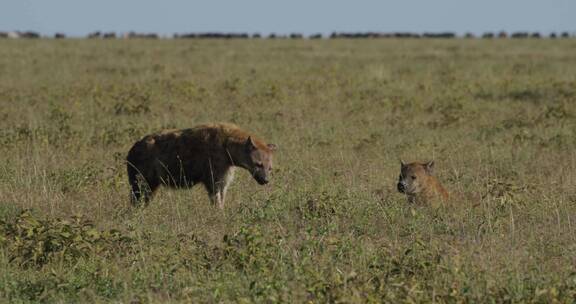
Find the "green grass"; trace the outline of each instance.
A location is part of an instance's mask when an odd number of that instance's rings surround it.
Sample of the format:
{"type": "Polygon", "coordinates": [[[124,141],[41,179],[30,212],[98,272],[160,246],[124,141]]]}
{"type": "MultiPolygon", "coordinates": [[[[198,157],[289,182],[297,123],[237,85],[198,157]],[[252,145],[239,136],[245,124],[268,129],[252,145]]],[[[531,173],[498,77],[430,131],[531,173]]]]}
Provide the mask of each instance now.
{"type": "Polygon", "coordinates": [[[576,40],[390,40],[303,40],[187,41],[3,40],[0,44],[0,299],[4,302],[277,302],[553,302],[576,301],[576,40]],[[124,160],[129,147],[144,135],[165,128],[183,128],[216,121],[232,122],[279,146],[271,185],[262,188],[243,170],[231,186],[224,212],[211,206],[201,186],[189,191],[161,190],[146,210],[131,210],[124,160]],[[438,177],[457,200],[452,207],[411,206],[395,189],[400,160],[435,160],[438,177]]]}

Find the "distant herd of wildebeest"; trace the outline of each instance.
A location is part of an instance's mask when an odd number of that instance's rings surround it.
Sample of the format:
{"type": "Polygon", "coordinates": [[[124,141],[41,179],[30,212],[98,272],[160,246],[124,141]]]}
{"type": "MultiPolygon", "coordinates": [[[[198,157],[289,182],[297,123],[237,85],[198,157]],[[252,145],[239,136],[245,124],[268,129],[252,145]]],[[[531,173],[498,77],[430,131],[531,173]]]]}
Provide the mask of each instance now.
{"type": "MultiPolygon", "coordinates": [[[[258,33],[214,32],[176,33],[171,36],[160,35],[156,33],[138,33],[133,31],[125,33],[95,31],[88,34],[85,38],[94,39],[159,39],[163,38],[186,39],[208,39],[212,38],[219,39],[321,39],[326,38],[331,39],[378,38],[467,38],[483,38],[487,39],[498,38],[531,38],[535,39],[544,38],[576,38],[576,33],[571,33],[567,31],[557,33],[553,32],[545,34],[537,32],[518,31],[509,33],[504,31],[496,32],[486,32],[480,35],[469,32],[462,35],[459,35],[453,32],[426,32],[422,33],[408,32],[334,32],[326,36],[321,33],[306,35],[300,33],[280,34],[272,33],[265,35],[258,33]]],[[[37,32],[31,31],[0,31],[0,38],[27,38],[31,39],[40,38],[51,38],[60,39],[67,38],[67,35],[63,33],[56,33],[52,36],[44,36],[37,32]]]]}

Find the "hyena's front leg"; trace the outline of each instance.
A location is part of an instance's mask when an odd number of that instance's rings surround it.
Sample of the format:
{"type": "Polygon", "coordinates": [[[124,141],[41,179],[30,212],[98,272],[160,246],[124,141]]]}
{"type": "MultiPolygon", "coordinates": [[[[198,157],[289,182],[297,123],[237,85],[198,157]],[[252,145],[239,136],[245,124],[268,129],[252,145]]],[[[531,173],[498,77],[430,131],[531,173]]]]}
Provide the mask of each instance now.
{"type": "Polygon", "coordinates": [[[218,206],[219,209],[224,209],[224,206],[227,189],[234,176],[234,172],[232,168],[226,172],[217,176],[220,177],[213,182],[206,184],[206,188],[208,192],[210,200],[211,200],[212,204],[218,206]]]}
{"type": "Polygon", "coordinates": [[[213,205],[217,205],[221,210],[223,207],[224,203],[223,201],[221,188],[215,183],[214,184],[208,183],[205,186],[208,193],[209,198],[212,204],[213,205]]]}
{"type": "Polygon", "coordinates": [[[230,168],[226,173],[223,178],[220,190],[220,197],[221,199],[218,205],[219,208],[222,209],[224,208],[224,203],[226,195],[227,190],[230,184],[234,177],[234,168],[230,168]]]}

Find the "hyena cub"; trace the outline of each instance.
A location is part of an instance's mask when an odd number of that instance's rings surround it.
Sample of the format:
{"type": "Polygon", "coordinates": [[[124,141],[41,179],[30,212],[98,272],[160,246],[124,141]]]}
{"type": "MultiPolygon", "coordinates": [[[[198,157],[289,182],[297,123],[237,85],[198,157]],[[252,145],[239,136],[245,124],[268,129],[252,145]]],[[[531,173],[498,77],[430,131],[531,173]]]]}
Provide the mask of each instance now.
{"type": "Polygon", "coordinates": [[[399,192],[406,194],[407,198],[410,203],[431,203],[439,199],[444,202],[448,200],[449,194],[433,174],[434,162],[432,161],[424,163],[422,162],[414,162],[407,164],[401,161],[401,171],[397,187],[399,192]]]}
{"type": "Polygon", "coordinates": [[[267,144],[235,126],[231,124],[207,124],[188,129],[178,130],[166,130],[159,133],[146,136],[134,144],[127,157],[127,166],[129,182],[132,188],[131,193],[132,202],[135,206],[142,202],[147,204],[155,191],[161,184],[173,188],[189,188],[198,183],[203,184],[207,191],[212,203],[223,209],[227,188],[232,180],[235,166],[248,170],[259,184],[263,185],[268,183],[272,165],[272,155],[276,148],[275,144],[267,144]]]}

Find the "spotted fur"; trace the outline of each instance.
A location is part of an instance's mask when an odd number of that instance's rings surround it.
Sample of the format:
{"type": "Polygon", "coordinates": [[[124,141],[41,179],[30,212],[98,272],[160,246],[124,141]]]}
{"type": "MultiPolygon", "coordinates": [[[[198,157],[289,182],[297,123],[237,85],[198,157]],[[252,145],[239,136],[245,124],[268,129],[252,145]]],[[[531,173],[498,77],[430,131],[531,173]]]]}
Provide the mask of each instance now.
{"type": "Polygon", "coordinates": [[[176,130],[165,130],[155,134],[147,135],[132,146],[127,157],[127,167],[129,182],[131,186],[131,198],[133,204],[148,203],[157,189],[161,185],[173,188],[189,188],[197,184],[203,184],[208,192],[211,202],[223,209],[227,189],[233,178],[234,168],[239,167],[248,170],[259,184],[267,184],[272,166],[272,155],[276,148],[274,144],[267,144],[232,124],[207,124],[188,129],[176,130]]]}

